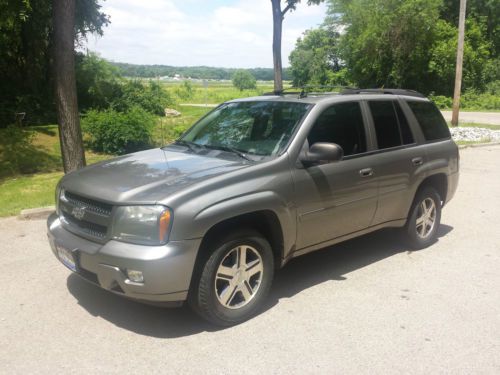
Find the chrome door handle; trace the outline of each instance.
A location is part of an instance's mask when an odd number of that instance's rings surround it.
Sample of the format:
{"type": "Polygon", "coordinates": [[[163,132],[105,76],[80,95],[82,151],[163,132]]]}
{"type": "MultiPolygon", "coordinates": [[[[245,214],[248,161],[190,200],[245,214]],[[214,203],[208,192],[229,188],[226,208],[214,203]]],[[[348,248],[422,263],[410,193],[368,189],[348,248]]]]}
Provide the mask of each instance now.
{"type": "Polygon", "coordinates": [[[412,159],[412,163],[416,166],[419,166],[423,164],[423,158],[421,157],[416,157],[412,159]]]}
{"type": "Polygon", "coordinates": [[[373,175],[373,169],[371,168],[367,168],[360,170],[359,173],[361,177],[368,177],[373,175]]]}

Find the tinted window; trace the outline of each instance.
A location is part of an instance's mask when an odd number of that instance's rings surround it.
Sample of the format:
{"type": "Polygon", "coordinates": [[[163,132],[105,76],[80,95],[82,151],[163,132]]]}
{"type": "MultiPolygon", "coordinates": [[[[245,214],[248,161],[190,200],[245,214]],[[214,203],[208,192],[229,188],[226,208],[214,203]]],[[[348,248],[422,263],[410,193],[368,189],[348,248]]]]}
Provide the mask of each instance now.
{"type": "Polygon", "coordinates": [[[317,142],[326,142],[335,143],[342,147],[345,156],[366,152],[366,140],[362,115],[359,103],[355,102],[349,102],[345,103],[340,103],[333,106],[324,111],[316,121],[308,137],[309,146],[317,142]]]}
{"type": "Polygon", "coordinates": [[[414,143],[414,139],[409,126],[407,119],[402,110],[398,102],[394,102],[394,105],[396,109],[397,115],[399,122],[402,140],[403,140],[403,144],[410,144],[414,143]]]}
{"type": "Polygon", "coordinates": [[[419,123],[426,140],[436,140],[450,137],[450,133],[447,124],[436,106],[430,102],[418,101],[407,101],[408,104],[419,123]]]}
{"type": "Polygon", "coordinates": [[[370,101],[369,105],[374,123],[377,139],[379,149],[394,147],[402,145],[402,141],[398,121],[392,101],[370,101]]]}

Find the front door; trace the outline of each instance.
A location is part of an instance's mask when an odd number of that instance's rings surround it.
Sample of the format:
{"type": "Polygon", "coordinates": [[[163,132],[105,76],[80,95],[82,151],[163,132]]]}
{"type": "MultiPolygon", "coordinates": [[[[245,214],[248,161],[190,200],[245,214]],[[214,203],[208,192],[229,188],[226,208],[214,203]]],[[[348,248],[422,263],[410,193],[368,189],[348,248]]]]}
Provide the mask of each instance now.
{"type": "Polygon", "coordinates": [[[377,206],[377,183],[374,177],[376,172],[373,168],[374,156],[367,154],[367,141],[366,130],[359,102],[344,102],[333,105],[327,109],[318,117],[309,134],[304,147],[308,147],[317,142],[327,142],[339,144],[344,151],[344,159],[338,162],[308,167],[296,167],[293,172],[296,188],[296,200],[298,220],[297,249],[315,245],[369,227],[372,221],[377,206]]]}

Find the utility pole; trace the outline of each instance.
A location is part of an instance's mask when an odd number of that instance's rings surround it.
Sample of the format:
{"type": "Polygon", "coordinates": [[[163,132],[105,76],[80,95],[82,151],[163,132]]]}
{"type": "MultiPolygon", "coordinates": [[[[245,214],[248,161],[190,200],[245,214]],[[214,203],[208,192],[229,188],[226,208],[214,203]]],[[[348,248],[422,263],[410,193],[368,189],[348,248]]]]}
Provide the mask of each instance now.
{"type": "Polygon", "coordinates": [[[460,0],[459,26],[456,68],[455,86],[454,93],[453,103],[452,122],[451,121],[452,126],[458,126],[459,114],[460,100],[462,79],[463,61],[464,44],[465,24],[466,0],[460,0]]]}

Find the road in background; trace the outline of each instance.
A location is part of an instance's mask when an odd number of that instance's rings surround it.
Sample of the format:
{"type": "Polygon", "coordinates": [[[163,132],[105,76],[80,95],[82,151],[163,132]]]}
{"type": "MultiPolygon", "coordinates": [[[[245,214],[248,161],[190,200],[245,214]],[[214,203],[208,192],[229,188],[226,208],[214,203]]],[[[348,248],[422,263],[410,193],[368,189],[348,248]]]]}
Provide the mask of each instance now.
{"type": "Polygon", "coordinates": [[[232,328],[217,329],[201,321],[187,309],[166,310],[129,301],[92,286],[71,273],[54,258],[47,243],[44,221],[20,221],[14,218],[0,220],[0,373],[110,373],[291,374],[379,374],[500,373],[500,204],[500,146],[461,149],[461,177],[457,195],[444,210],[438,241],[428,249],[412,252],[400,242],[396,231],[382,231],[293,260],[277,276],[265,311],[250,321],[232,328]]]}
{"type": "MultiPolygon", "coordinates": [[[[500,112],[463,112],[462,110],[459,114],[459,123],[477,123],[495,125],[500,125],[500,112]]],[[[441,111],[446,121],[451,121],[452,113],[451,111],[441,111]]]]}

